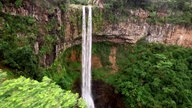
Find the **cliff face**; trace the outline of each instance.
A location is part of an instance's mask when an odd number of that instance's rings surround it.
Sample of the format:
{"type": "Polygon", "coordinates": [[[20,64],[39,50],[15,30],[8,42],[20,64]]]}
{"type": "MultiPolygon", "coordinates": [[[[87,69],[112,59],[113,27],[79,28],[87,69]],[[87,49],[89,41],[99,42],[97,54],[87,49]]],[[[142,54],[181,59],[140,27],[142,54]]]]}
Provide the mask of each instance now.
{"type": "MultiPolygon", "coordinates": [[[[43,56],[42,63],[45,66],[50,64],[59,53],[67,48],[77,44],[81,44],[81,6],[73,5],[68,6],[68,8],[63,9],[59,6],[57,2],[52,3],[51,1],[45,0],[40,2],[36,1],[24,0],[22,6],[16,8],[13,4],[7,5],[3,5],[2,12],[13,15],[26,16],[30,16],[34,18],[38,23],[38,30],[39,34],[38,37],[34,43],[34,50],[37,55],[42,47],[44,43],[46,43],[44,38],[47,34],[51,34],[56,37],[56,41],[52,44],[54,48],[51,53],[52,54],[48,53],[43,56]],[[52,30],[47,29],[47,25],[52,21],[54,26],[51,28],[52,30]]],[[[137,16],[138,20],[133,19],[128,17],[125,21],[121,22],[114,23],[110,23],[101,19],[98,19],[98,15],[101,15],[103,10],[99,10],[94,8],[93,11],[93,41],[95,42],[104,41],[108,41],[118,43],[135,43],[141,39],[144,39],[149,42],[156,42],[165,44],[180,45],[186,47],[192,47],[192,29],[180,25],[166,24],[151,24],[147,23],[146,18],[149,17],[149,13],[141,9],[135,10],[130,10],[130,16],[137,16]]],[[[167,14],[159,13],[157,14],[164,16],[167,14]]]]}
{"type": "Polygon", "coordinates": [[[176,45],[180,45],[186,47],[191,47],[192,45],[192,37],[191,39],[192,33],[192,29],[189,29],[182,26],[176,25],[167,24],[163,25],[151,25],[145,22],[141,22],[137,23],[131,22],[127,21],[129,22],[118,23],[120,24],[111,25],[107,26],[105,30],[98,35],[104,35],[108,37],[110,41],[119,42],[131,43],[135,43],[142,38],[149,42],[156,42],[166,44],[176,45]]]}
{"type": "MultiPolygon", "coordinates": [[[[130,10],[131,17],[132,16],[136,16],[138,20],[131,18],[128,17],[126,20],[121,22],[115,23],[104,22],[94,21],[99,19],[95,18],[97,15],[99,15],[96,10],[93,10],[93,14],[96,14],[97,14],[96,16],[93,15],[93,41],[97,42],[104,41],[108,41],[118,43],[135,43],[141,39],[143,39],[149,42],[156,42],[164,44],[175,45],[180,45],[186,47],[192,47],[192,37],[191,39],[192,32],[192,28],[186,27],[182,25],[168,24],[155,24],[147,23],[146,18],[149,17],[149,12],[140,9],[136,10],[130,10]],[[96,23],[101,23],[102,22],[102,24],[98,24],[96,23]]],[[[69,40],[67,45],[66,43],[66,45],[70,47],[72,43],[73,44],[78,44],[80,43],[81,33],[81,17],[81,13],[80,8],[72,8],[69,10],[72,10],[67,13],[68,18],[66,26],[66,40],[69,40]],[[72,17],[74,18],[71,22],[70,18],[72,17]]],[[[163,17],[167,15],[167,14],[158,12],[157,14],[163,17]]],[[[102,10],[98,12],[102,13],[102,10]]]]}
{"type": "MultiPolygon", "coordinates": [[[[33,42],[34,52],[36,55],[40,56],[40,62],[41,66],[46,66],[51,64],[54,60],[58,54],[60,49],[64,49],[64,30],[63,25],[65,25],[65,17],[64,12],[61,12],[61,10],[57,2],[59,1],[54,1],[54,2],[47,0],[42,1],[34,0],[23,0],[22,5],[18,7],[16,7],[14,3],[7,3],[3,4],[3,6],[1,10],[2,13],[14,16],[18,16],[22,18],[32,17],[36,22],[37,32],[39,33],[34,33],[35,37],[35,41],[33,42]]],[[[15,24],[20,23],[25,23],[23,22],[15,22],[15,24]]],[[[1,23],[2,25],[3,28],[3,23],[7,21],[5,21],[1,23]]]]}
{"type": "MultiPolygon", "coordinates": [[[[141,9],[137,9],[139,10],[129,10],[130,16],[134,16],[138,20],[128,17],[125,21],[114,23],[110,23],[106,21],[105,23],[103,20],[102,24],[96,24],[101,22],[97,21],[94,21],[95,20],[99,20],[96,17],[102,13],[102,9],[99,13],[97,12],[99,11],[93,10],[93,14],[94,14],[98,14],[96,16],[93,15],[93,36],[93,41],[97,42],[100,41],[108,41],[118,43],[135,43],[141,39],[144,39],[149,42],[156,42],[164,44],[175,45],[180,45],[186,47],[191,47],[192,45],[192,41],[191,37],[192,33],[192,28],[183,26],[184,25],[168,24],[157,24],[147,23],[147,17],[150,17],[148,12],[141,9]]],[[[81,36],[81,18],[77,18],[82,16],[81,15],[81,11],[79,11],[80,8],[76,9],[72,8],[73,12],[69,12],[67,16],[70,18],[75,16],[76,17],[75,22],[68,20],[68,22],[66,26],[66,30],[67,36],[69,36],[65,39],[73,41],[68,43],[70,44],[77,44],[81,42],[79,40],[81,36]]],[[[164,17],[169,15],[161,12],[157,12],[157,15],[164,17]]]]}

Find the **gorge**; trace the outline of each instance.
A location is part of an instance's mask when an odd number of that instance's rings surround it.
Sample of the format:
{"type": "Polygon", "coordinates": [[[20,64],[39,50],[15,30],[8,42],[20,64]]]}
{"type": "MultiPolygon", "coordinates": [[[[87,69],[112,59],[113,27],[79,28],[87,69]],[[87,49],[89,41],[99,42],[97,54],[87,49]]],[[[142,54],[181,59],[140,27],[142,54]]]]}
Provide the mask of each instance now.
{"type": "MultiPolygon", "coordinates": [[[[96,108],[120,108],[169,107],[192,107],[192,81],[191,83],[192,75],[192,52],[191,48],[192,44],[192,30],[191,26],[192,22],[192,5],[190,0],[154,0],[101,0],[100,6],[92,6],[92,26],[90,23],[91,18],[85,18],[85,14],[89,16],[88,6],[82,14],[82,7],[88,5],[87,0],[4,0],[0,0],[0,83],[7,80],[11,81],[20,76],[28,77],[36,81],[52,85],[53,83],[64,91],[70,90],[74,93],[78,93],[79,97],[87,93],[93,96],[93,100],[96,108]],[[86,83],[88,91],[81,90],[81,82],[83,75],[82,69],[92,69],[92,90],[90,83],[87,84],[84,79],[82,83],[86,83]],[[92,33],[92,38],[93,43],[92,47],[81,47],[85,45],[83,41],[82,35],[90,38],[92,33]],[[91,31],[85,29],[87,25],[93,27],[91,31]],[[4,74],[1,75],[5,70],[9,76],[4,78],[4,74]],[[43,80],[45,75],[53,81],[43,80]],[[92,60],[91,66],[86,62],[92,60]],[[91,54],[90,48],[93,50],[91,54]],[[90,58],[86,60],[83,58],[90,58]]],[[[62,100],[67,103],[68,107],[86,107],[81,106],[81,98],[77,99],[78,95],[70,95],[68,100],[73,99],[73,106],[70,101],[62,100]]],[[[52,107],[65,107],[60,101],[50,101],[49,105],[44,95],[39,95],[45,103],[40,105],[52,107]],[[58,102],[56,106],[54,102],[58,102]]],[[[8,96],[15,96],[7,94],[6,90],[3,91],[3,86],[0,86],[1,94],[0,99],[2,104],[7,102],[11,102],[5,105],[9,105],[13,101],[7,101],[8,96]]],[[[57,92],[52,92],[56,97],[49,99],[56,100],[58,96],[57,92]]],[[[19,85],[16,85],[14,89],[8,90],[14,92],[19,85]]],[[[68,98],[60,92],[63,99],[68,98]]],[[[40,85],[39,88],[46,88],[47,86],[40,85]]],[[[30,88],[20,90],[30,91],[30,88]]],[[[23,83],[28,82],[21,78],[23,83]]],[[[86,80],[90,80],[90,75],[86,80]]],[[[38,94],[37,91],[33,92],[38,94]]],[[[32,106],[37,104],[31,104],[32,106]]]]}

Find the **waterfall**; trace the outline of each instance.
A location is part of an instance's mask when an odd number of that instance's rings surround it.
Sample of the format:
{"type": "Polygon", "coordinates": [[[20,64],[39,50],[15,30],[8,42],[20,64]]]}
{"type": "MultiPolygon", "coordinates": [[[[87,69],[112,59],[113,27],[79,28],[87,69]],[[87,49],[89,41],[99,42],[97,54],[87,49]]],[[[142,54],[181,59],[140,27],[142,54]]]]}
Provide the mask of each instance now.
{"type": "Polygon", "coordinates": [[[92,47],[92,10],[91,6],[88,6],[88,11],[89,9],[88,16],[88,26],[86,29],[86,8],[84,5],[82,11],[82,15],[83,13],[82,22],[82,97],[85,101],[87,105],[87,108],[95,108],[94,105],[93,98],[92,100],[91,85],[91,57],[92,49],[91,51],[92,47]]]}

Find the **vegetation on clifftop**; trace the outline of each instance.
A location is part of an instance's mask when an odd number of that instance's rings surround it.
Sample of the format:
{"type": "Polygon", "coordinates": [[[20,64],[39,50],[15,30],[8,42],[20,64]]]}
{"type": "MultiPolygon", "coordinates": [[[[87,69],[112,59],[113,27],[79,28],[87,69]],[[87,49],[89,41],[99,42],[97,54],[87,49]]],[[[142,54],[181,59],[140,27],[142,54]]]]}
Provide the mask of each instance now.
{"type": "MultiPolygon", "coordinates": [[[[192,24],[192,4],[191,0],[155,0],[157,1],[149,0],[106,0],[105,3],[108,14],[106,12],[106,16],[110,16],[113,17],[113,14],[114,16],[116,20],[122,20],[120,19],[124,17],[121,16],[127,16],[131,17],[129,11],[127,10],[131,9],[135,10],[138,9],[142,9],[150,13],[151,14],[147,17],[147,21],[151,23],[166,23],[181,24],[189,26],[192,24]],[[109,15],[107,15],[111,12],[114,13],[109,15]],[[120,15],[121,17],[119,17],[120,15]],[[116,16],[118,17],[115,17],[116,16]]],[[[125,18],[126,20],[126,17],[125,18]]]]}
{"type": "MultiPolygon", "coordinates": [[[[102,3],[104,3],[104,9],[94,9],[94,11],[95,11],[93,15],[96,19],[92,20],[96,22],[92,23],[99,26],[107,22],[112,23],[117,23],[121,21],[127,21],[127,19],[133,20],[136,21],[141,19],[143,19],[137,16],[130,12],[136,10],[141,10],[141,9],[147,13],[148,14],[146,18],[144,18],[148,23],[157,24],[163,24],[167,23],[174,24],[178,24],[187,26],[191,26],[192,22],[192,4],[191,0],[155,0],[157,1],[149,0],[106,0],[102,3]],[[99,23],[101,24],[96,24],[99,23]]],[[[75,4],[87,4],[87,1],[85,0],[84,1],[78,0],[70,0],[70,2],[68,3],[75,4]]],[[[100,27],[94,26],[95,28],[99,28],[100,27]]],[[[144,13],[139,13],[142,14],[144,13]]]]}

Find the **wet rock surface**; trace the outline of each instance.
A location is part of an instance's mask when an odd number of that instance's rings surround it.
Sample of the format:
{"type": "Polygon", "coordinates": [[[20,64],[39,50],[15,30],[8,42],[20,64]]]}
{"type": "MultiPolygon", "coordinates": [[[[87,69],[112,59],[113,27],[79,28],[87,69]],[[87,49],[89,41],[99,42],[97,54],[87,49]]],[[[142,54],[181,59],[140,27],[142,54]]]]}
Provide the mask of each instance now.
{"type": "MultiPolygon", "coordinates": [[[[96,108],[125,108],[123,101],[123,99],[121,95],[120,94],[116,94],[115,91],[115,90],[111,85],[107,84],[104,82],[100,80],[93,80],[92,83],[92,90],[93,98],[95,105],[96,108]]],[[[77,93],[81,94],[81,81],[79,80],[77,81],[76,82],[74,88],[75,92],[79,92],[77,93]]]]}

